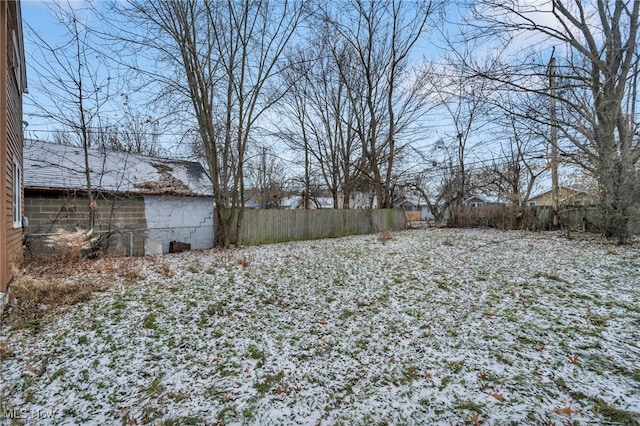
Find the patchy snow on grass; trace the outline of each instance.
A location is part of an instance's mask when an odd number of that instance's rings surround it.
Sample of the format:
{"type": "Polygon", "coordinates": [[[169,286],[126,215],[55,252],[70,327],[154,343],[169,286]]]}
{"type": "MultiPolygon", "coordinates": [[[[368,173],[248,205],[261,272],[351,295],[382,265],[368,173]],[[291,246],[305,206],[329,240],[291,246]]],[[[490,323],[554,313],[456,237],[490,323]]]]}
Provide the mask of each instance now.
{"type": "MultiPolygon", "coordinates": [[[[121,280],[89,301],[51,316],[39,330],[2,327],[2,416],[19,424],[40,424],[43,418],[53,424],[347,424],[548,424],[616,422],[627,425],[640,420],[640,255],[638,248],[607,245],[599,241],[567,240],[558,235],[482,230],[421,229],[392,233],[392,239],[383,242],[373,235],[262,246],[223,251],[198,251],[152,259],[132,259],[140,279],[132,283],[121,280]]],[[[82,282],[82,275],[69,278],[82,282]]]]}

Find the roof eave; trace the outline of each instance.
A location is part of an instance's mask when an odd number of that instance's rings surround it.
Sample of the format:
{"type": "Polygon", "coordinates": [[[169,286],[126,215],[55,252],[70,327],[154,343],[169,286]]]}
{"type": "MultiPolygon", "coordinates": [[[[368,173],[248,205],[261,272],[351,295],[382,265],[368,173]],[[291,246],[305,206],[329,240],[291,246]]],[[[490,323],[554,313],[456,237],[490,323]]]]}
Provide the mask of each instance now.
{"type": "MultiPolygon", "coordinates": [[[[157,192],[122,191],[116,191],[101,189],[96,189],[95,192],[98,193],[108,194],[122,196],[180,196],[194,198],[209,198],[213,199],[213,194],[192,193],[176,192],[171,191],[157,192]]],[[[72,188],[52,187],[34,186],[24,185],[24,191],[56,193],[66,193],[70,192],[83,193],[87,193],[86,188],[72,188]]]]}

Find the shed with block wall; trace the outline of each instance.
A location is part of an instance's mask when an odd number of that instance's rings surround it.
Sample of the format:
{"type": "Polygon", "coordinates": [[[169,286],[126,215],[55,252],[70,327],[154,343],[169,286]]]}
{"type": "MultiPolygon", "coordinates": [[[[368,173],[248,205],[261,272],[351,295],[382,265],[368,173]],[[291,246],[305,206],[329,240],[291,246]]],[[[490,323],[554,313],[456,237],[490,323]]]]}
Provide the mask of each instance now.
{"type": "MultiPolygon", "coordinates": [[[[161,158],[121,152],[88,149],[88,157],[95,211],[93,233],[97,248],[111,255],[137,255],[167,253],[171,240],[187,244],[194,248],[213,247],[213,200],[210,179],[200,163],[181,160],[161,158]]],[[[27,256],[38,258],[57,255],[50,246],[52,237],[60,228],[69,231],[90,229],[89,213],[90,207],[85,172],[84,151],[81,147],[55,144],[39,141],[26,141],[25,146],[25,214],[28,224],[25,229],[27,256]]]]}

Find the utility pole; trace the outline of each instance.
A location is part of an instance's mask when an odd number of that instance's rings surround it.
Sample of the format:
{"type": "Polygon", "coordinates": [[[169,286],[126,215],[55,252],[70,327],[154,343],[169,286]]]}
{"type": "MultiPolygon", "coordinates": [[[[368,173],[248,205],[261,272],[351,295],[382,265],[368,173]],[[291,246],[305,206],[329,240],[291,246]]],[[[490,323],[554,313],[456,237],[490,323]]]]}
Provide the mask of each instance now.
{"type": "Polygon", "coordinates": [[[262,146],[261,165],[260,177],[261,195],[261,208],[266,210],[267,206],[267,199],[268,195],[267,193],[268,189],[267,185],[266,154],[266,148],[262,146]]]}
{"type": "Polygon", "coordinates": [[[310,208],[309,202],[310,196],[310,163],[308,142],[307,140],[306,133],[303,126],[304,141],[305,149],[305,172],[304,183],[305,187],[303,197],[303,206],[306,211],[310,208]]]}
{"type": "Polygon", "coordinates": [[[556,94],[555,67],[555,61],[554,52],[552,52],[549,67],[550,90],[551,128],[550,138],[551,146],[551,155],[550,164],[552,176],[552,208],[553,214],[552,225],[552,229],[557,229],[559,225],[559,197],[558,174],[558,159],[557,136],[556,94]]]}

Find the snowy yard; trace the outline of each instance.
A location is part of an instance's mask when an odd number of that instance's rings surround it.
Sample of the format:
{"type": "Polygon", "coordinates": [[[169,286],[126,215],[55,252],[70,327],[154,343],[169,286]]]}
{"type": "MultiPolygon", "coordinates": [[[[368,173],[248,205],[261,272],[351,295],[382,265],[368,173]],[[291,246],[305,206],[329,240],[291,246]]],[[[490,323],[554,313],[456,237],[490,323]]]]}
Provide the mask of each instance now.
{"type": "Polygon", "coordinates": [[[560,235],[479,230],[422,229],[393,233],[389,242],[372,235],[219,251],[190,252],[153,259],[100,260],[93,264],[97,269],[111,261],[110,272],[84,274],[68,280],[116,280],[109,289],[50,318],[41,329],[2,327],[0,337],[2,415],[6,424],[228,424],[358,424],[533,424],[602,423],[633,424],[640,421],[640,256],[639,248],[608,245],[598,240],[568,240],[560,235]],[[118,268],[122,277],[112,278],[118,268]]]}

